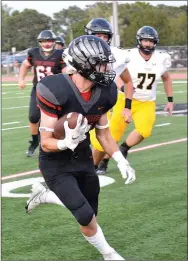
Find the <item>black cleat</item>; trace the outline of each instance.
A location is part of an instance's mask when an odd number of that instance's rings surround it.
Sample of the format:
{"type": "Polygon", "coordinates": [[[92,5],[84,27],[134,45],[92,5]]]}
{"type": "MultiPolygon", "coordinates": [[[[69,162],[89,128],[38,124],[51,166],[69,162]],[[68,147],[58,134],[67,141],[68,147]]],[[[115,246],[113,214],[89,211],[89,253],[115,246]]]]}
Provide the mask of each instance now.
{"type": "Polygon", "coordinates": [[[108,162],[107,160],[102,160],[98,166],[98,167],[96,171],[96,173],[100,175],[104,175],[107,174],[108,162]]]}
{"type": "Polygon", "coordinates": [[[26,152],[26,156],[28,157],[32,157],[34,155],[35,151],[39,144],[39,142],[37,142],[29,141],[30,145],[31,144],[26,152]]]}

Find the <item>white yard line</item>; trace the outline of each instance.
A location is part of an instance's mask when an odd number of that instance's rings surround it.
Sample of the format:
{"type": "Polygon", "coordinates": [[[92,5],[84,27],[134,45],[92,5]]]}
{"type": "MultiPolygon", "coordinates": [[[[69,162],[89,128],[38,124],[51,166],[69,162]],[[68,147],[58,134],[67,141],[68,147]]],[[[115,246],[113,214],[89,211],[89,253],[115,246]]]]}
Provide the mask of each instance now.
{"type": "Polygon", "coordinates": [[[9,122],[7,123],[2,123],[2,125],[8,125],[17,124],[21,122],[9,122]]]}
{"type": "MultiPolygon", "coordinates": [[[[181,110],[173,111],[173,114],[186,113],[187,111],[187,109],[183,110],[181,110]]],[[[164,115],[162,114],[167,115],[168,115],[168,112],[164,111],[156,111],[156,114],[159,115],[164,115]]]]}
{"type": "MultiPolygon", "coordinates": [[[[187,141],[187,138],[183,138],[181,139],[165,142],[160,143],[147,146],[141,147],[142,148],[132,149],[128,152],[130,153],[133,153],[138,151],[142,151],[155,148],[162,146],[178,143],[182,142],[187,141]]],[[[26,172],[18,173],[4,177],[0,178],[3,180],[7,180],[11,179],[25,176],[35,174],[40,173],[40,170],[38,169],[36,170],[28,171],[26,172]]]]}
{"type": "MultiPolygon", "coordinates": [[[[12,83],[3,83],[2,81],[2,86],[18,86],[18,84],[12,83]]],[[[28,85],[32,85],[32,83],[26,83],[26,87],[28,85]]]]}
{"type": "Polygon", "coordinates": [[[172,124],[170,123],[164,123],[155,125],[153,126],[157,127],[166,126],[172,124]]]}
{"type": "MultiPolygon", "coordinates": [[[[172,92],[178,94],[187,93],[187,91],[183,91],[179,90],[181,91],[174,91],[172,92]]],[[[157,91],[158,95],[162,95],[166,93],[165,92],[157,91]]]]}
{"type": "Polygon", "coordinates": [[[12,107],[2,108],[2,110],[6,110],[17,109],[24,108],[28,108],[30,106],[26,105],[28,106],[24,106],[12,107]]]}
{"type": "Polygon", "coordinates": [[[21,126],[9,128],[2,129],[2,131],[11,130],[16,129],[29,128],[28,124],[27,126],[21,126]]]}
{"type": "Polygon", "coordinates": [[[17,97],[13,96],[15,97],[10,97],[2,98],[2,100],[13,99],[25,98],[29,98],[31,96],[15,96],[17,97]]]}

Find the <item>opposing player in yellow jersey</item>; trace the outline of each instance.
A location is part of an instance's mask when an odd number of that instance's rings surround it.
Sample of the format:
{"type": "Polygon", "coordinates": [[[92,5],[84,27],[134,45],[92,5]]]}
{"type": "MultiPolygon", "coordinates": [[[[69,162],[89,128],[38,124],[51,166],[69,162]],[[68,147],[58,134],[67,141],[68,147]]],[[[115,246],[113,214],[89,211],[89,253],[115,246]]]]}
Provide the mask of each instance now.
{"type": "MultiPolygon", "coordinates": [[[[172,82],[168,70],[171,65],[171,59],[169,54],[163,51],[154,49],[159,41],[158,32],[152,27],[148,26],[144,26],[139,29],[136,35],[137,44],[137,48],[128,50],[124,50],[124,59],[132,78],[134,89],[131,112],[135,128],[128,136],[125,141],[120,145],[120,149],[126,159],[126,157],[130,148],[138,144],[146,138],[150,137],[155,121],[156,97],[156,90],[159,79],[162,79],[168,102],[165,108],[171,116],[173,109],[173,97],[172,82]]],[[[124,107],[124,101],[125,97],[122,96],[122,100],[119,99],[113,109],[113,113],[110,120],[110,130],[111,134],[117,143],[121,139],[126,129],[127,124],[122,117],[121,112],[124,107]]],[[[99,143],[95,137],[94,131],[91,136],[91,139],[93,147],[94,163],[105,154],[99,143]]],[[[105,155],[104,159],[100,163],[96,173],[100,174],[105,174],[108,166],[109,156],[105,155]]]]}

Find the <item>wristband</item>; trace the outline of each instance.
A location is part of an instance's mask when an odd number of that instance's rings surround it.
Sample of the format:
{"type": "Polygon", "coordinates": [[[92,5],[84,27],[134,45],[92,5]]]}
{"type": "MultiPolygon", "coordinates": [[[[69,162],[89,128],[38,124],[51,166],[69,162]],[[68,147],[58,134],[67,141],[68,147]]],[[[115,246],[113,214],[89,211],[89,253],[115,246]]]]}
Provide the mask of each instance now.
{"type": "Polygon", "coordinates": [[[66,146],[65,138],[64,140],[57,140],[57,146],[59,150],[65,150],[69,147],[66,146]]]}
{"type": "Polygon", "coordinates": [[[124,156],[122,155],[121,151],[117,151],[112,154],[112,158],[118,163],[123,160],[125,160],[124,156]]]}
{"type": "Polygon", "coordinates": [[[132,101],[131,99],[127,98],[126,97],[125,104],[125,108],[131,109],[132,101]]]}
{"type": "Polygon", "coordinates": [[[171,96],[166,98],[168,99],[168,102],[173,102],[173,97],[171,96]]]}

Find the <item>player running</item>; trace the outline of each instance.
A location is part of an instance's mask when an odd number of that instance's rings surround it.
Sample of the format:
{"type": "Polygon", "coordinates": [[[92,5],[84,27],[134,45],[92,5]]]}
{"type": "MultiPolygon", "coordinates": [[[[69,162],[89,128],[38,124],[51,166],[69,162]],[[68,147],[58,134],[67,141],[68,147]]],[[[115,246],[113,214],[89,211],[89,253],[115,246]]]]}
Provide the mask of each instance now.
{"type": "Polygon", "coordinates": [[[50,30],[41,31],[37,38],[40,47],[30,49],[28,52],[27,58],[24,60],[20,68],[19,75],[19,80],[18,84],[21,89],[24,89],[26,86],[25,78],[30,68],[33,67],[34,69],[33,87],[31,91],[29,109],[29,121],[30,131],[32,138],[26,154],[28,157],[32,157],[35,151],[39,144],[38,126],[40,118],[40,111],[36,103],[36,86],[39,81],[46,76],[53,74],[57,74],[61,72],[65,65],[64,61],[62,60],[62,56],[63,50],[56,50],[55,47],[56,35],[50,30]]]}

